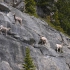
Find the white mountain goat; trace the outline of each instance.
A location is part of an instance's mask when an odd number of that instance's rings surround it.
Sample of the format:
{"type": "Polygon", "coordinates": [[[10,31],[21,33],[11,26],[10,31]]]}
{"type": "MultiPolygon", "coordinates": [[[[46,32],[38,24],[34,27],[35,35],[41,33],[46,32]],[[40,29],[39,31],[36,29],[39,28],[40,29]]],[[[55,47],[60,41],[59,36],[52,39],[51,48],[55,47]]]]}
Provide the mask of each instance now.
{"type": "Polygon", "coordinates": [[[22,18],[16,16],[14,12],[13,17],[14,15],[15,22],[18,21],[22,26],[22,18]]]}
{"type": "Polygon", "coordinates": [[[4,27],[2,24],[0,27],[0,30],[1,34],[3,30],[6,34],[7,36],[7,33],[11,28],[4,27]]]}
{"type": "Polygon", "coordinates": [[[40,40],[38,44],[41,44],[42,45],[47,43],[47,38],[43,36],[42,37],[41,35],[40,40]]]}
{"type": "Polygon", "coordinates": [[[58,52],[62,52],[63,43],[61,44],[56,44],[57,49],[55,50],[58,52]],[[61,51],[58,51],[59,50],[61,51]]]}

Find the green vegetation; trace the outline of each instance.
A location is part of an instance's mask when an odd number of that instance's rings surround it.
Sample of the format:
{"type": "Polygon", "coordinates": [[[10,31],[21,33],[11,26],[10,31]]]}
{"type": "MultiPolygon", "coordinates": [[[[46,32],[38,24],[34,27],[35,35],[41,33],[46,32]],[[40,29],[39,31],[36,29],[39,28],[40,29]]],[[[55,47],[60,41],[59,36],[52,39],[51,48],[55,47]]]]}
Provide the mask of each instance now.
{"type": "MultiPolygon", "coordinates": [[[[25,6],[26,12],[30,14],[31,15],[32,15],[36,16],[36,13],[35,6],[37,6],[41,8],[43,10],[45,18],[44,16],[44,20],[49,21],[47,22],[51,24],[49,25],[51,25],[58,30],[63,32],[69,35],[70,35],[70,0],[57,0],[57,2],[56,2],[53,0],[25,0],[25,4],[27,4],[25,6]],[[50,13],[52,13],[53,11],[54,13],[51,17],[50,13]],[[53,20],[54,20],[54,21],[53,22],[53,20]]],[[[37,17],[38,17],[39,16],[37,16],[37,17]]]]}
{"type": "Polygon", "coordinates": [[[25,65],[24,63],[23,66],[24,70],[35,70],[35,67],[32,59],[30,55],[30,51],[29,48],[26,48],[26,55],[24,61],[25,65]]]}
{"type": "Polygon", "coordinates": [[[43,18],[50,23],[50,25],[52,25],[53,27],[56,28],[57,30],[59,30],[67,34],[70,35],[70,0],[59,0],[56,2],[54,0],[39,0],[39,1],[37,1],[37,6],[41,7],[44,13],[48,15],[46,16],[47,18],[43,18]],[[50,14],[51,12],[54,12],[54,15],[50,16],[50,14]],[[48,12],[47,12],[47,6],[49,10],[48,10],[48,12]],[[53,19],[52,21],[51,19],[53,19]],[[49,14],[48,13],[49,12],[49,14]],[[54,20],[54,21],[53,21],[54,20]]]}
{"type": "Polygon", "coordinates": [[[70,0],[58,0],[56,4],[55,2],[55,6],[57,7],[58,11],[58,20],[59,18],[61,29],[62,27],[65,32],[66,33],[69,35],[70,35],[70,0]]]}
{"type": "Polygon", "coordinates": [[[36,9],[35,8],[36,4],[34,0],[25,0],[25,12],[33,15],[36,15],[36,9]]]}

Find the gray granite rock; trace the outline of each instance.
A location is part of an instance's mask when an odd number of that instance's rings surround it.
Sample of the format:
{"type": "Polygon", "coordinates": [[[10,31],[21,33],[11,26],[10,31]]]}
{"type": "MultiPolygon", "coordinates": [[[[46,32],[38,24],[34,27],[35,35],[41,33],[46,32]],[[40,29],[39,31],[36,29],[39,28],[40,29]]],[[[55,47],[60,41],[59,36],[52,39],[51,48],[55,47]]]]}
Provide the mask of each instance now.
{"type": "Polygon", "coordinates": [[[20,11],[14,8],[11,8],[10,12],[7,12],[7,13],[3,11],[4,12],[0,12],[0,25],[2,25],[6,27],[10,27],[12,29],[7,33],[7,37],[5,34],[5,33],[0,34],[0,70],[18,70],[22,69],[22,63],[25,63],[23,62],[25,55],[25,48],[27,47],[31,48],[30,49],[31,56],[35,64],[36,68],[36,70],[70,70],[70,48],[68,48],[70,45],[70,38],[66,37],[63,33],[62,35],[56,30],[51,27],[44,21],[40,19],[36,18],[32,16],[29,16],[28,14],[20,12],[20,11]],[[63,53],[57,52],[56,51],[56,43],[57,43],[61,44],[63,39],[65,44],[62,49],[63,53]],[[44,45],[38,44],[38,43],[40,39],[40,35],[42,35],[46,37],[48,41],[47,41],[46,45],[44,45]],[[20,25],[18,21],[16,23],[13,16],[13,13],[16,13],[16,16],[21,17],[23,21],[22,20],[22,25],[20,25]],[[66,45],[67,43],[68,45],[68,46],[66,45]]]}

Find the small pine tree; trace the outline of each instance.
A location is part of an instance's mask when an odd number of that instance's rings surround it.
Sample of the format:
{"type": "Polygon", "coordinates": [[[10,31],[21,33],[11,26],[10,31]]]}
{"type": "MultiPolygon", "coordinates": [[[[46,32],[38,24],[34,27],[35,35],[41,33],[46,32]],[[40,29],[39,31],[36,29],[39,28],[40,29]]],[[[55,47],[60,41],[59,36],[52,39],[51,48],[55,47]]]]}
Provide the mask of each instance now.
{"type": "Polygon", "coordinates": [[[29,48],[26,48],[26,56],[25,57],[23,66],[24,70],[35,70],[35,65],[34,67],[33,61],[30,55],[30,51],[29,48]]]}
{"type": "Polygon", "coordinates": [[[35,6],[36,4],[34,0],[25,0],[25,12],[31,14],[35,15],[36,13],[35,6]]]}

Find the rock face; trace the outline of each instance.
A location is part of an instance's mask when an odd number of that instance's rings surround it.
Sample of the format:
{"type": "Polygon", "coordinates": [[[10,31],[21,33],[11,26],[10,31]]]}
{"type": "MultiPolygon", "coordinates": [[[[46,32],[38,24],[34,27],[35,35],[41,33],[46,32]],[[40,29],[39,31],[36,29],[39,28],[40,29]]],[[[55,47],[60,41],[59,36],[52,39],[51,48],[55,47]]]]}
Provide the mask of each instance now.
{"type": "Polygon", "coordinates": [[[25,10],[25,4],[24,0],[5,0],[0,2],[4,2],[20,10],[23,11],[25,10]]]}
{"type": "Polygon", "coordinates": [[[10,12],[8,12],[4,11],[0,12],[0,25],[2,25],[6,27],[10,27],[12,29],[7,33],[7,37],[5,34],[5,32],[0,33],[0,70],[18,70],[22,69],[22,63],[25,63],[23,62],[25,55],[25,48],[28,47],[30,48],[30,52],[35,64],[36,68],[36,70],[70,70],[70,38],[67,37],[61,33],[51,27],[44,21],[40,19],[36,18],[33,16],[29,16],[28,14],[20,12],[20,11],[14,8],[10,7],[8,8],[10,8],[10,12]],[[45,36],[46,37],[48,41],[47,41],[46,45],[42,45],[38,44],[39,40],[40,40],[40,36],[39,35],[45,36]],[[62,53],[58,52],[56,52],[56,43],[61,44],[63,41],[64,43],[62,50],[62,53]],[[23,19],[22,24],[21,26],[18,21],[16,23],[13,16],[13,13],[16,13],[16,17],[17,16],[23,19]]]}
{"type": "Polygon", "coordinates": [[[4,3],[0,3],[0,11],[2,11],[6,12],[4,11],[9,12],[10,11],[9,7],[5,4],[4,3]]]}

